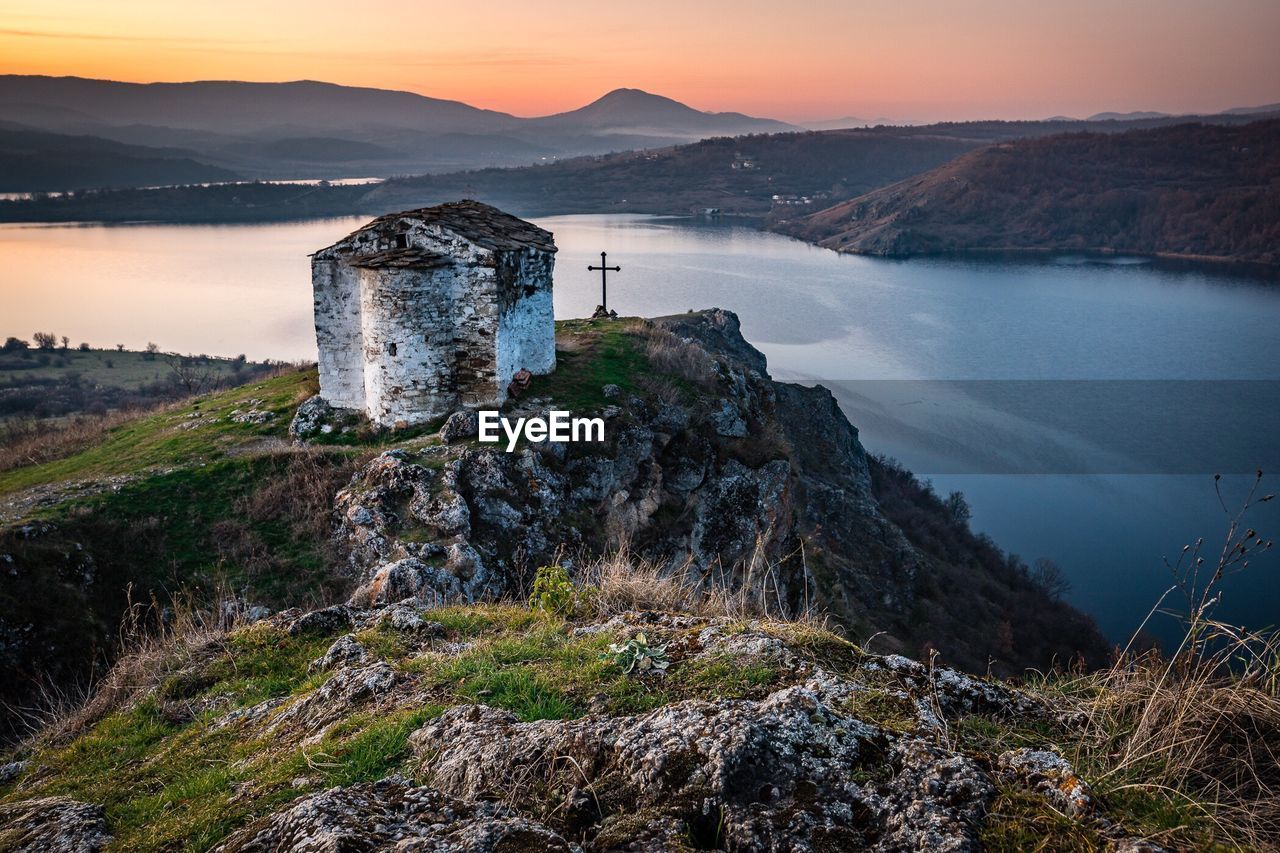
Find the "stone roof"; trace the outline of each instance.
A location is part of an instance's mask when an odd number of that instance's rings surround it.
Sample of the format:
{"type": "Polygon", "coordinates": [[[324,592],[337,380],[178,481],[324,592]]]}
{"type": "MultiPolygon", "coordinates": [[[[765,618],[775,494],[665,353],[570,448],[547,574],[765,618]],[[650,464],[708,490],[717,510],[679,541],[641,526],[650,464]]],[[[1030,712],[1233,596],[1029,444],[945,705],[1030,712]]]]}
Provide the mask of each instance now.
{"type": "Polygon", "coordinates": [[[517,250],[529,247],[549,252],[556,251],[553,236],[550,232],[491,206],[470,199],[436,206],[383,215],[359,230],[374,229],[405,219],[416,219],[424,223],[437,225],[465,239],[490,250],[517,250]]]}
{"type": "Polygon", "coordinates": [[[398,248],[361,255],[353,255],[346,260],[350,266],[361,268],[409,268],[428,269],[446,266],[452,262],[451,256],[415,248],[398,248]]]}

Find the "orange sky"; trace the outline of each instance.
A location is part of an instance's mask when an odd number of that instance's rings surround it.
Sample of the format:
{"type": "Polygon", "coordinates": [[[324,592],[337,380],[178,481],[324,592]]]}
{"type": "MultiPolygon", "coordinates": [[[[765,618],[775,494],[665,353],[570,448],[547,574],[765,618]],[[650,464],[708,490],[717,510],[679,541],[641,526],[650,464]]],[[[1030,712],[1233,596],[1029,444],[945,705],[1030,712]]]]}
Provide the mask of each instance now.
{"type": "Polygon", "coordinates": [[[675,97],[701,109],[736,110],[792,120],[849,116],[931,119],[989,117],[1030,118],[1113,110],[1206,111],[1280,101],[1280,0],[807,0],[710,0],[649,0],[641,4],[579,0],[368,3],[327,0],[223,0],[197,3],[186,0],[27,0],[0,0],[0,73],[75,75],[137,81],[216,79],[271,81],[307,79],[408,90],[528,116],[574,108],[616,87],[631,86],[675,97]]]}

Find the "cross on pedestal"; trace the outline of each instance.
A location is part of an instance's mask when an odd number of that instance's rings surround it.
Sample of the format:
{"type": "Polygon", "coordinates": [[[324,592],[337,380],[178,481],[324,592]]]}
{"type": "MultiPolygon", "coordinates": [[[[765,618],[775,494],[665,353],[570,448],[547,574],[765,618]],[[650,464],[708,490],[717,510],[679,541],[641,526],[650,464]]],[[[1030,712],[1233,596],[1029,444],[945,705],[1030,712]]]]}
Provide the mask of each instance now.
{"type": "Polygon", "coordinates": [[[600,270],[602,277],[602,288],[601,309],[607,313],[607,271],[621,272],[621,267],[617,265],[613,266],[607,266],[607,252],[601,251],[601,263],[599,266],[589,265],[587,270],[592,271],[600,270]]]}

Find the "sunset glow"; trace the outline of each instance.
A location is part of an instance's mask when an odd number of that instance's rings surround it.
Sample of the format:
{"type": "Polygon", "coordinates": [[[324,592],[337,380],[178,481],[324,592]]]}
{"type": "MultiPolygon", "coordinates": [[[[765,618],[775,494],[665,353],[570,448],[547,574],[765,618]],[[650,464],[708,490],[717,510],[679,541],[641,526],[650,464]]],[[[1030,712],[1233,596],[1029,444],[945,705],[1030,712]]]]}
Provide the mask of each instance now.
{"type": "Polygon", "coordinates": [[[984,117],[1040,118],[1056,114],[1085,115],[1104,110],[1213,111],[1280,100],[1280,4],[1266,0],[1165,0],[1042,2],[1019,0],[853,2],[830,0],[793,4],[749,0],[606,5],[582,0],[537,4],[483,0],[462,4],[361,5],[329,1],[195,4],[156,0],[111,4],[72,0],[0,2],[0,73],[72,75],[142,82],[217,79],[272,81],[307,79],[411,91],[526,116],[575,108],[618,86],[636,87],[678,98],[704,110],[735,110],[793,120],[856,116],[922,120],[984,117]]]}

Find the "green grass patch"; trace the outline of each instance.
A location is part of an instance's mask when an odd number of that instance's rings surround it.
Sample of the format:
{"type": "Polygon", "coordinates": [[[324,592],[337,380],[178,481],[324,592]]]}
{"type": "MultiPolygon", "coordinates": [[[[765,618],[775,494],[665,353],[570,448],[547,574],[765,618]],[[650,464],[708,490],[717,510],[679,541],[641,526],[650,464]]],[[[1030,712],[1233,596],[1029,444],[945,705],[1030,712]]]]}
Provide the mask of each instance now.
{"type": "Polygon", "coordinates": [[[430,720],[440,716],[445,709],[437,704],[413,709],[400,709],[385,717],[348,721],[342,729],[335,728],[323,743],[322,748],[327,758],[312,761],[325,770],[325,786],[342,786],[380,780],[399,768],[408,754],[408,736],[430,720]],[[354,725],[357,733],[345,739],[340,738],[354,725]]]}
{"type": "Polygon", "coordinates": [[[636,391],[636,378],[649,372],[647,357],[639,342],[629,330],[637,321],[633,319],[602,320],[567,320],[558,322],[557,368],[551,375],[535,378],[530,393],[552,398],[558,406],[574,412],[588,411],[601,408],[607,403],[601,392],[603,385],[613,384],[629,394],[636,391]]]}

